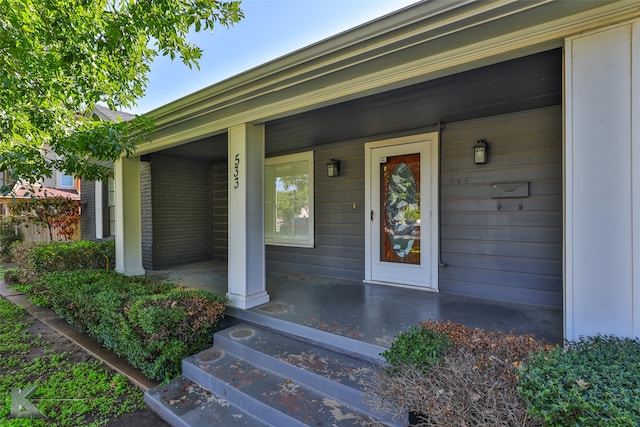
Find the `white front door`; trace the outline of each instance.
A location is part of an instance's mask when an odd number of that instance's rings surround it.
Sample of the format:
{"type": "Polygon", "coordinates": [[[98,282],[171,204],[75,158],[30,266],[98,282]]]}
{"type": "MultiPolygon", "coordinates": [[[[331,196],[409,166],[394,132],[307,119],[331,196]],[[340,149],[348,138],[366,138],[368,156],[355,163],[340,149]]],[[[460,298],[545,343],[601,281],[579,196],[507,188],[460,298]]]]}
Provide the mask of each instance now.
{"type": "Polygon", "coordinates": [[[367,195],[366,272],[365,277],[367,281],[426,288],[437,289],[438,228],[437,223],[437,133],[432,133],[376,142],[365,145],[366,153],[368,184],[367,195]]]}

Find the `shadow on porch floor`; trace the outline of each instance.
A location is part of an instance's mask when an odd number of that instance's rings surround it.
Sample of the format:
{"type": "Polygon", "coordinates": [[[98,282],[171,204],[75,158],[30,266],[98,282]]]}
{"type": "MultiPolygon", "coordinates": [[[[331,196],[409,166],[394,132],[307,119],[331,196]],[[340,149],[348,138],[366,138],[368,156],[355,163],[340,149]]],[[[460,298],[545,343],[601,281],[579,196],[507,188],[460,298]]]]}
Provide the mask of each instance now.
{"type": "MultiPolygon", "coordinates": [[[[561,308],[509,302],[450,294],[441,294],[412,289],[371,284],[302,274],[300,273],[267,273],[267,291],[270,296],[270,303],[248,310],[253,313],[272,317],[380,346],[388,347],[394,335],[408,327],[427,320],[448,320],[470,327],[477,327],[490,330],[514,331],[518,333],[529,333],[550,343],[562,343],[562,331],[563,317],[561,308]]],[[[208,262],[174,267],[169,270],[149,271],[148,275],[189,287],[204,289],[225,295],[227,291],[227,275],[226,264],[208,262]]]]}

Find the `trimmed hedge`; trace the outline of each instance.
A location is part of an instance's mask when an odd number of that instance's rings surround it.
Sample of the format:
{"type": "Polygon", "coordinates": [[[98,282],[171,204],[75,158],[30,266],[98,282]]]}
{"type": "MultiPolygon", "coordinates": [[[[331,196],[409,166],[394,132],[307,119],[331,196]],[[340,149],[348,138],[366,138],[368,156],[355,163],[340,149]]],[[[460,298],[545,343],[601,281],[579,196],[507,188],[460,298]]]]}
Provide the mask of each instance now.
{"type": "Polygon", "coordinates": [[[27,242],[13,245],[11,249],[11,258],[16,267],[17,279],[23,283],[34,283],[45,274],[58,271],[89,269],[113,269],[115,260],[115,242],[110,240],[100,242],[84,241],[60,242],[27,242]]]}
{"type": "Polygon", "coordinates": [[[226,298],[204,291],[178,288],[171,284],[161,284],[145,279],[125,276],[108,270],[80,270],[50,273],[41,280],[39,288],[45,288],[52,308],[59,315],[93,337],[138,368],[150,379],[163,380],[180,375],[182,359],[205,349],[211,345],[217,323],[222,318],[227,302],[226,298]]]}
{"type": "Polygon", "coordinates": [[[611,336],[582,337],[578,342],[569,342],[565,348],[557,348],[547,353],[537,353],[521,369],[519,373],[520,382],[519,391],[530,406],[529,412],[552,426],[640,426],[640,341],[636,339],[624,339],[611,336]]]}

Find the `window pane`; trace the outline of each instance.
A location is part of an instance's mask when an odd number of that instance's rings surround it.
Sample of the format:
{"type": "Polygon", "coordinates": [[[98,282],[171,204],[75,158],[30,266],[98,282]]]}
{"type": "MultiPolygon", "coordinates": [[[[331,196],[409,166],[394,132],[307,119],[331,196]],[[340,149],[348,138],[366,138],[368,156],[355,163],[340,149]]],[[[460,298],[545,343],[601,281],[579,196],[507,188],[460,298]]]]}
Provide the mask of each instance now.
{"type": "Polygon", "coordinates": [[[63,187],[73,187],[74,185],[74,180],[73,176],[61,174],[60,177],[60,186],[63,187]]]}
{"type": "MultiPolygon", "coordinates": [[[[274,244],[309,246],[313,246],[312,189],[311,176],[310,172],[312,161],[308,160],[300,160],[300,155],[268,159],[270,164],[265,165],[265,233],[267,243],[274,244]]],[[[313,153],[306,153],[307,158],[313,153]]]]}

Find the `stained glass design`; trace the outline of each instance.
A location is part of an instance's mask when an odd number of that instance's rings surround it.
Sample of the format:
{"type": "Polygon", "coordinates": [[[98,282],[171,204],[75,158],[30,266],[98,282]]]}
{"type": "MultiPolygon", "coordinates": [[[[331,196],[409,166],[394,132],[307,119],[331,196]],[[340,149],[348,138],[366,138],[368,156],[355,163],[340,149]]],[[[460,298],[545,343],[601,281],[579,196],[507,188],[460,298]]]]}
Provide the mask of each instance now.
{"type": "Polygon", "coordinates": [[[381,164],[382,192],[381,196],[383,217],[382,226],[383,239],[381,250],[381,261],[411,264],[420,264],[420,230],[421,221],[420,210],[420,154],[410,154],[399,156],[387,157],[386,162],[381,164]]]}

